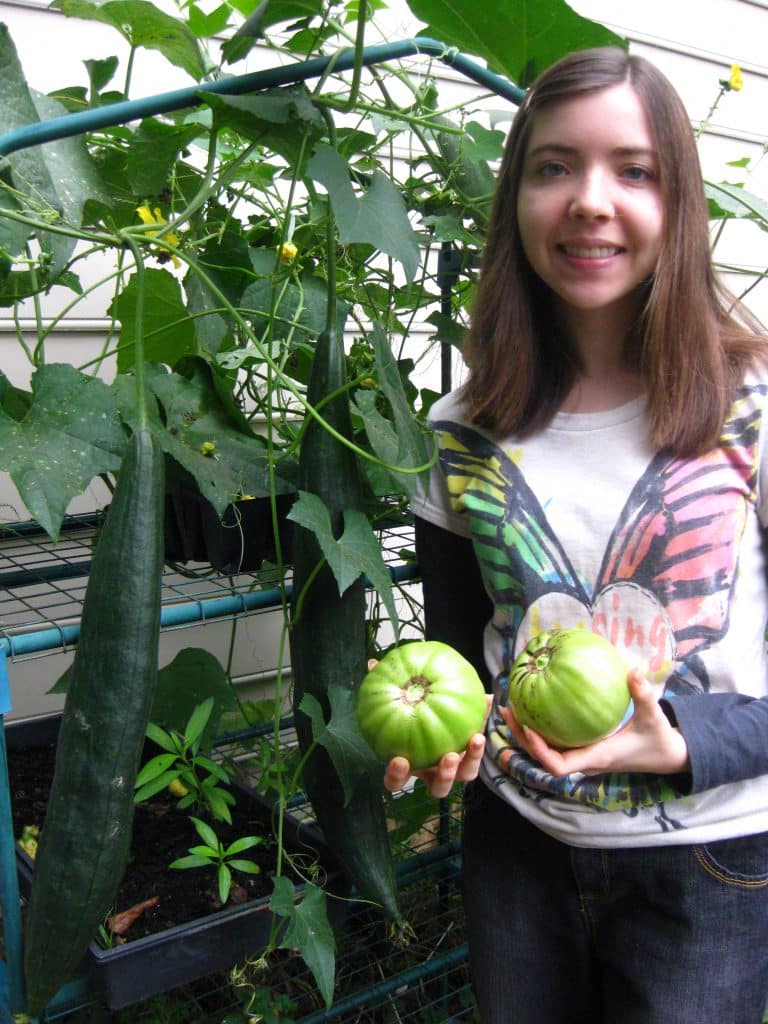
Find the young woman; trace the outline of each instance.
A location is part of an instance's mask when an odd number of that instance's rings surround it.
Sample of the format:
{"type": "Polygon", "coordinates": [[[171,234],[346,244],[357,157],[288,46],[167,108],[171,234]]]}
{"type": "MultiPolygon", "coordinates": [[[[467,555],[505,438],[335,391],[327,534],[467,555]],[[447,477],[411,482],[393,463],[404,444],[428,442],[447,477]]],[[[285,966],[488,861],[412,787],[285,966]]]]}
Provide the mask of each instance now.
{"type": "MultiPolygon", "coordinates": [[[[431,417],[442,455],[428,493],[415,509],[428,635],[450,642],[485,669],[494,697],[485,737],[476,735],[464,756],[450,755],[424,776],[433,793],[444,796],[455,780],[466,780],[463,848],[465,901],[472,968],[483,1024],[760,1024],[768,993],[768,704],[766,527],[768,517],[768,383],[766,338],[715,280],[710,257],[707,210],[693,133],[679,97],[658,70],[642,59],[608,47],[569,55],[540,76],[517,113],[506,147],[466,353],[468,383],[436,404],[431,417]],[[559,751],[517,723],[504,701],[509,667],[530,637],[545,629],[578,625],[608,636],[626,657],[635,713],[618,733],[587,748],[559,751]]],[[[393,760],[385,784],[396,790],[411,773],[407,760],[393,760]]]]}

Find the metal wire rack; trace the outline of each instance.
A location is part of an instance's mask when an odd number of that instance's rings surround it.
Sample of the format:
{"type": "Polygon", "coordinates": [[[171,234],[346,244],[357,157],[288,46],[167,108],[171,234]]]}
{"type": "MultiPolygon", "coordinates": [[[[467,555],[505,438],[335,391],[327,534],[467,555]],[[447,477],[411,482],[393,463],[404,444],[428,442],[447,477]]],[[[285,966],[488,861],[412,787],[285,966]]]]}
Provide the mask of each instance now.
{"type": "MultiPolygon", "coordinates": [[[[94,542],[100,525],[97,515],[69,517],[57,542],[32,523],[7,524],[0,528],[0,644],[11,661],[43,656],[75,646],[79,635],[79,624],[94,542]]],[[[184,566],[168,564],[163,575],[161,628],[176,629],[200,624],[216,619],[229,619],[278,607],[290,594],[290,570],[281,571],[274,567],[235,576],[222,575],[203,564],[184,566]]],[[[387,523],[380,530],[381,551],[393,577],[398,583],[416,579],[417,572],[412,551],[412,528],[406,518],[387,523]]]]}

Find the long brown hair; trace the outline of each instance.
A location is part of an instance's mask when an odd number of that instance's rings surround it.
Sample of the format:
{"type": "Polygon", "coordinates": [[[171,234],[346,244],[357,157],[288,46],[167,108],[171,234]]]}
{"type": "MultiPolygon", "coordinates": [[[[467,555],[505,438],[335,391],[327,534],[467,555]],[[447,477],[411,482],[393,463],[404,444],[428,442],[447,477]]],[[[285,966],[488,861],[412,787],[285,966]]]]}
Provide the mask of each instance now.
{"type": "Polygon", "coordinates": [[[579,358],[555,317],[551,293],[526,261],[517,222],[517,197],[522,167],[534,117],[539,110],[566,97],[628,82],[635,90],[645,110],[657,150],[664,217],[664,238],[655,273],[648,285],[644,309],[627,343],[627,359],[641,370],[646,385],[652,443],[683,455],[705,450],[716,443],[736,388],[750,363],[766,358],[766,339],[756,321],[716,278],[711,259],[707,206],[695,138],[685,108],[669,80],[650,62],[617,48],[606,47],[572,53],[547,69],[531,88],[516,114],[504,151],[465,353],[470,373],[464,390],[472,421],[500,435],[528,436],[550,423],[579,372],[579,358]]]}

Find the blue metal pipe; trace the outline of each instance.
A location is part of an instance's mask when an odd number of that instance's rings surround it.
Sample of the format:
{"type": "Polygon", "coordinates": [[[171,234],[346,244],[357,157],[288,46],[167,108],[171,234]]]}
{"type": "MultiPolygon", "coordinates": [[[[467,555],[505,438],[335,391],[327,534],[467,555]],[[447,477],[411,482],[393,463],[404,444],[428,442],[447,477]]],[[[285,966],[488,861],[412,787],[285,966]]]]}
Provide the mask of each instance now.
{"type": "Polygon", "coordinates": [[[3,714],[0,714],[0,835],[4,836],[0,847],[0,906],[2,910],[4,938],[8,1008],[11,1014],[21,1012],[24,1008],[25,1000],[24,987],[22,926],[17,875],[16,857],[10,795],[3,714]]]}
{"type": "MultiPolygon", "coordinates": [[[[23,126],[0,136],[0,157],[24,148],[163,113],[200,105],[208,94],[227,95],[241,95],[319,77],[328,70],[335,72],[351,70],[355,63],[355,52],[347,49],[338,55],[314,58],[306,61],[238,76],[225,76],[214,81],[133,100],[127,100],[23,126]]],[[[519,87],[444,44],[426,37],[414,38],[367,47],[362,50],[362,65],[369,66],[410,56],[423,54],[436,57],[470,79],[518,105],[526,93],[519,87]]]]}
{"type": "MultiPolygon", "coordinates": [[[[191,625],[221,618],[230,618],[244,613],[279,608],[282,601],[282,593],[279,587],[242,593],[234,593],[223,597],[181,602],[163,606],[161,613],[161,628],[165,629],[191,625]]],[[[79,622],[71,625],[38,630],[14,636],[7,635],[0,638],[0,654],[15,658],[72,646],[78,642],[80,631],[79,622]]],[[[395,583],[412,582],[419,578],[418,567],[410,562],[390,568],[390,575],[395,583]]],[[[290,584],[285,591],[288,600],[291,595],[290,584]]]]}

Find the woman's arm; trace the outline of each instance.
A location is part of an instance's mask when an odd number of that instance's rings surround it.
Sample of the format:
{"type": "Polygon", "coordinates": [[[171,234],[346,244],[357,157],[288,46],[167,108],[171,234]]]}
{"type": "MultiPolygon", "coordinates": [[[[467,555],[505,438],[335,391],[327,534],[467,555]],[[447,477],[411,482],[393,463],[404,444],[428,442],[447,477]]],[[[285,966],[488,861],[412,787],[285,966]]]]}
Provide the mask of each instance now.
{"type": "Polygon", "coordinates": [[[741,694],[716,693],[665,698],[660,703],[671,723],[678,728],[686,742],[690,759],[691,792],[699,792],[726,783],[739,781],[768,773],[768,698],[754,699],[741,694]]]}

